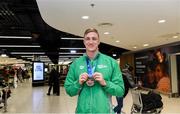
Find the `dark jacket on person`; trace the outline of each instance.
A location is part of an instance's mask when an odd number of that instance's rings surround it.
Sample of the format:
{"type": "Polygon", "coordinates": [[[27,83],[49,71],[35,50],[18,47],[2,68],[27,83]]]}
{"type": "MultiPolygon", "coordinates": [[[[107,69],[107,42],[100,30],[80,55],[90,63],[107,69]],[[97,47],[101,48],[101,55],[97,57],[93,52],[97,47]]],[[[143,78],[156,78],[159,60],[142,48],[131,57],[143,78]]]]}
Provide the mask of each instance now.
{"type": "Polygon", "coordinates": [[[60,78],[59,72],[54,69],[52,69],[52,70],[49,75],[50,75],[48,84],[50,85],[51,84],[59,84],[59,76],[60,78]]]}
{"type": "Polygon", "coordinates": [[[129,88],[133,88],[137,86],[136,85],[133,78],[132,73],[127,69],[123,69],[122,72],[123,81],[124,81],[125,92],[123,97],[125,97],[127,94],[129,90],[129,88]]]}

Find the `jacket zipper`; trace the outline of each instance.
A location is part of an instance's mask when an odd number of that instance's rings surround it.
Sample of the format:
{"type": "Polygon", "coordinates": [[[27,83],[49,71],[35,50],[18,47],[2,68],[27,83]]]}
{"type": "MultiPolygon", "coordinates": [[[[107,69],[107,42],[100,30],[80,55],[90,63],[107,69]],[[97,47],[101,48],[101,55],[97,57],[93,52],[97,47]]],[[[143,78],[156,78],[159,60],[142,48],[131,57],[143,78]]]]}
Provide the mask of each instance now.
{"type": "Polygon", "coordinates": [[[92,105],[93,107],[92,102],[92,86],[90,89],[91,94],[90,105],[90,111],[92,114],[92,105]]]}

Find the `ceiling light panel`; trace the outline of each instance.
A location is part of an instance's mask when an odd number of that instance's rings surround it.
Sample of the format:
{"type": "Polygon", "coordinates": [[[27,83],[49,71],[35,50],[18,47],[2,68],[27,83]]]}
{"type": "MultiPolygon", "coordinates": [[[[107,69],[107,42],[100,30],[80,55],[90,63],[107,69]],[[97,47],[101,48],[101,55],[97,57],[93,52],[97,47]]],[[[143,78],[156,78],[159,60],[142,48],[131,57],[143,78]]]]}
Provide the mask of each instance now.
{"type": "Polygon", "coordinates": [[[32,58],[34,56],[30,55],[28,56],[20,56],[23,57],[31,57],[32,58]]]}
{"type": "Polygon", "coordinates": [[[71,50],[70,52],[71,54],[75,54],[76,52],[76,50],[71,50]]]}
{"type": "Polygon", "coordinates": [[[83,53],[64,53],[60,52],[59,54],[64,54],[62,55],[67,54],[85,54],[83,53]]]}
{"type": "Polygon", "coordinates": [[[0,45],[0,47],[41,47],[38,45],[0,45]]]}
{"type": "Polygon", "coordinates": [[[39,55],[37,54],[41,55],[42,53],[42,55],[46,53],[44,52],[11,52],[11,54],[23,54],[21,55],[26,54],[32,54],[37,55],[35,54],[39,55]]]}
{"type": "Polygon", "coordinates": [[[0,38],[4,38],[13,39],[31,39],[33,37],[27,36],[0,36],[0,38]]]}
{"type": "Polygon", "coordinates": [[[71,38],[63,37],[60,39],[67,40],[83,40],[83,38],[71,38]]]}
{"type": "Polygon", "coordinates": [[[63,50],[63,49],[66,50],[66,49],[73,50],[86,50],[86,48],[59,48],[63,50]]]}
{"type": "Polygon", "coordinates": [[[81,56],[59,56],[59,59],[64,58],[77,58],[81,56]]]}

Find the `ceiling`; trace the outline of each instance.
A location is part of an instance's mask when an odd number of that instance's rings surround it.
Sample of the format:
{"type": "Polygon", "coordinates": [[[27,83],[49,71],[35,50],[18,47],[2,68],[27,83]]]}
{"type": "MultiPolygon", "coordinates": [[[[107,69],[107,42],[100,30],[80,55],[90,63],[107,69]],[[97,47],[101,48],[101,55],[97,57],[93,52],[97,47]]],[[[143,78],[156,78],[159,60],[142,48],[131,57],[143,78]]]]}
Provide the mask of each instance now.
{"type": "MultiPolygon", "coordinates": [[[[31,61],[36,60],[40,60],[45,62],[57,64],[59,62],[71,61],[75,58],[79,57],[85,53],[85,49],[83,44],[82,35],[71,33],[71,31],[66,31],[62,29],[56,29],[52,26],[46,22],[45,22],[40,13],[37,4],[35,0],[1,0],[0,3],[0,53],[6,53],[10,57],[31,61]],[[61,38],[79,38],[78,40],[76,39],[66,40],[61,38]],[[71,49],[76,50],[76,53],[70,53],[71,49]]],[[[117,59],[123,52],[125,52],[129,50],[107,44],[102,42],[99,47],[100,51],[117,59]],[[113,56],[114,53],[117,56],[113,56]]],[[[4,59],[2,61],[1,57],[1,64],[5,64],[4,59]]],[[[51,13],[56,13],[55,11],[51,13]]],[[[10,59],[6,60],[9,61],[10,59]]]]}
{"type": "Polygon", "coordinates": [[[180,42],[180,0],[1,0],[0,5],[0,36],[1,34],[0,43],[1,53],[4,52],[8,53],[10,57],[21,58],[27,60],[32,60],[32,57],[41,60],[49,58],[53,64],[59,61],[71,60],[81,55],[85,52],[83,43],[82,39],[84,30],[91,27],[95,27],[99,31],[101,40],[100,51],[117,59],[122,53],[129,51],[136,51],[177,42],[180,42]],[[6,38],[4,36],[31,36],[32,38],[28,39],[6,38]],[[71,54],[69,48],[76,48],[76,54],[71,54]],[[80,17],[89,15],[89,19],[84,20],[80,17]],[[165,20],[165,23],[158,23],[159,20],[165,20]],[[70,38],[72,40],[63,39],[61,38],[70,38]],[[81,38],[78,40],[72,39],[73,38],[81,38]],[[150,44],[147,46],[142,46],[145,44],[150,44]],[[104,34],[105,32],[109,32],[109,34],[104,34]],[[116,54],[116,57],[111,55],[116,54]],[[25,47],[19,47],[23,45],[25,47]],[[33,52],[31,54],[27,52],[33,52]],[[7,46],[11,45],[11,47],[7,46]]]}
{"type": "Polygon", "coordinates": [[[54,28],[80,36],[83,36],[84,30],[90,27],[94,27],[98,29],[100,33],[101,41],[104,43],[112,45],[129,50],[134,51],[140,50],[161,45],[167,44],[180,41],[180,38],[171,38],[176,35],[179,35],[180,29],[180,0],[37,0],[38,6],[40,10],[41,15],[44,21],[54,28]],[[89,16],[89,19],[85,20],[81,19],[82,16],[89,16]],[[158,20],[166,20],[166,23],[158,23],[158,20]],[[109,35],[104,35],[103,32],[109,32],[109,35]],[[144,47],[143,44],[149,44],[149,46],[144,47]],[[136,48],[132,47],[136,46],[136,48]]]}

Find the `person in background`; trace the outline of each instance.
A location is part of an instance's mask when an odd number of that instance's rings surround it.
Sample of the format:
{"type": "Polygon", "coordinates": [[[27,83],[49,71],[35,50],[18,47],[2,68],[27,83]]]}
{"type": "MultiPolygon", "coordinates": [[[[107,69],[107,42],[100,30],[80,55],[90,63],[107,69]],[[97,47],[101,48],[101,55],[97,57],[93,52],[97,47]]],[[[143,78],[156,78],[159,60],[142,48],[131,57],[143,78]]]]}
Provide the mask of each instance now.
{"type": "Polygon", "coordinates": [[[14,69],[14,80],[12,81],[14,81],[13,85],[14,83],[14,88],[17,88],[17,83],[18,79],[17,78],[17,69],[14,69]]]}
{"type": "Polygon", "coordinates": [[[53,88],[53,94],[54,94],[58,96],[60,95],[60,73],[56,70],[55,69],[55,74],[53,88]]]}
{"type": "Polygon", "coordinates": [[[64,86],[67,94],[71,96],[75,96],[78,95],[77,107],[76,108],[76,113],[114,113],[111,102],[111,95],[118,96],[122,97],[124,93],[124,83],[122,78],[122,74],[118,65],[117,61],[110,57],[99,52],[98,45],[99,47],[100,41],[99,34],[97,30],[93,28],[92,28],[85,30],[83,42],[86,48],[86,53],[82,56],[74,61],[71,65],[66,78],[64,86]]]}
{"type": "Polygon", "coordinates": [[[55,68],[52,68],[52,69],[49,75],[49,83],[48,81],[49,87],[47,95],[50,95],[52,87],[53,87],[53,94],[56,94],[58,97],[60,94],[59,81],[60,74],[59,73],[55,68]]]}
{"type": "Polygon", "coordinates": [[[4,66],[2,74],[3,76],[3,78],[6,84],[8,84],[9,78],[9,72],[6,66],[5,68],[4,66]]]}
{"type": "Polygon", "coordinates": [[[121,110],[123,106],[123,100],[126,96],[128,94],[129,88],[133,88],[138,87],[135,83],[133,77],[133,69],[135,69],[131,66],[127,64],[126,64],[124,69],[122,69],[122,73],[124,84],[125,89],[125,93],[124,93],[123,97],[118,97],[117,95],[116,99],[117,101],[117,105],[118,106],[114,107],[114,112],[116,112],[118,114],[122,113],[121,112],[121,110]]]}
{"type": "Polygon", "coordinates": [[[18,81],[21,81],[19,82],[23,83],[22,70],[22,68],[20,66],[17,70],[17,75],[18,81]]]}

